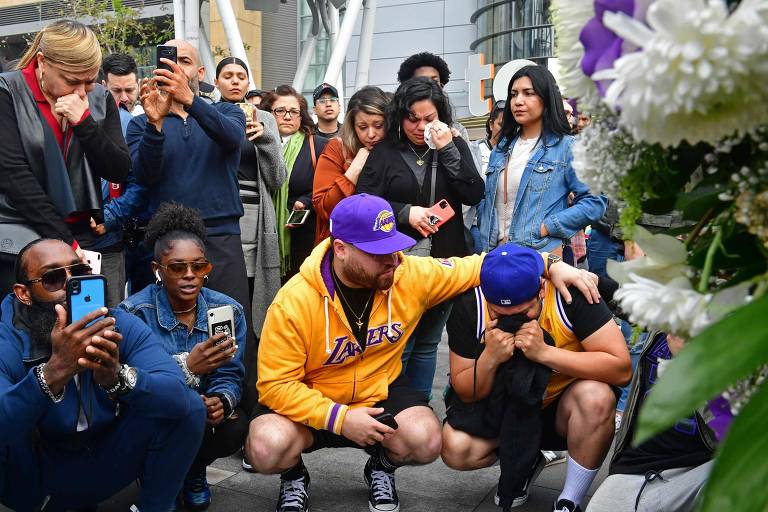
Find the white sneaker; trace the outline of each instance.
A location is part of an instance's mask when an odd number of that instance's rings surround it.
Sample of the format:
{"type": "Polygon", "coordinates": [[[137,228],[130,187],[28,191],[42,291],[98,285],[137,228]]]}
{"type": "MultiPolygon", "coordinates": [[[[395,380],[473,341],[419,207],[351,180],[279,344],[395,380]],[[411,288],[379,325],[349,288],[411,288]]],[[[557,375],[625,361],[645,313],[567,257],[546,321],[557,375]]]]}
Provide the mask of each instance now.
{"type": "Polygon", "coordinates": [[[545,466],[556,465],[565,462],[567,454],[567,451],[555,451],[543,450],[542,453],[545,459],[545,466]]]}

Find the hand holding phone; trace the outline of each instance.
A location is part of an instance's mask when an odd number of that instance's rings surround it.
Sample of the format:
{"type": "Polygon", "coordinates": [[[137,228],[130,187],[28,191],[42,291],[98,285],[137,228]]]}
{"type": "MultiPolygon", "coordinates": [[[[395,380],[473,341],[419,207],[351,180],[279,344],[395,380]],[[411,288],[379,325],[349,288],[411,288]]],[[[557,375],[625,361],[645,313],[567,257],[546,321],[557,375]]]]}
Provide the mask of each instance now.
{"type": "Polygon", "coordinates": [[[173,46],[158,45],[156,55],[156,69],[164,69],[168,71],[173,72],[173,70],[170,65],[166,63],[161,61],[162,58],[167,59],[177,63],[177,47],[173,46]]]}
{"type": "Polygon", "coordinates": [[[205,375],[215,370],[232,359],[236,355],[238,348],[235,337],[229,337],[223,332],[214,335],[204,342],[196,344],[189,353],[187,360],[187,366],[190,371],[196,375],[205,375]]]}
{"type": "Polygon", "coordinates": [[[438,228],[453,217],[456,214],[446,199],[444,199],[439,201],[433,206],[429,208],[429,222],[432,227],[438,228]]]}
{"type": "Polygon", "coordinates": [[[309,214],[309,210],[292,210],[286,222],[286,226],[298,226],[304,224],[309,214]]]}
{"type": "Polygon", "coordinates": [[[385,411],[384,413],[374,416],[374,419],[383,424],[393,429],[397,430],[399,425],[392,414],[385,411]]]}

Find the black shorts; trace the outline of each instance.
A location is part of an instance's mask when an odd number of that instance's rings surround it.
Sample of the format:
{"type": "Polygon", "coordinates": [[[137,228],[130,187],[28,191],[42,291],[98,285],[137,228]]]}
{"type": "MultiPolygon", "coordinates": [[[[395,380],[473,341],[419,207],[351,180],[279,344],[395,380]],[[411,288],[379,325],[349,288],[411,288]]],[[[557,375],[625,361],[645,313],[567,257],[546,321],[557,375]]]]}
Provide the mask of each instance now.
{"type": "MultiPolygon", "coordinates": [[[[558,434],[556,428],[556,414],[561,398],[570,385],[570,383],[550,404],[542,409],[541,414],[542,433],[540,444],[540,450],[562,451],[567,450],[567,439],[558,434]]],[[[483,435],[483,431],[490,432],[487,425],[483,425],[477,418],[483,418],[483,412],[480,408],[486,402],[480,401],[472,404],[476,409],[470,409],[452,408],[445,421],[457,430],[467,431],[470,435],[487,438],[493,438],[498,436],[483,435]],[[460,427],[465,424],[471,428],[466,429],[460,427]],[[466,417],[470,410],[473,417],[466,417]]],[[[621,387],[611,386],[617,400],[621,393],[621,387]]]]}
{"type": "MultiPolygon", "coordinates": [[[[410,387],[408,379],[405,375],[401,375],[388,386],[388,398],[377,403],[372,407],[381,408],[394,416],[406,409],[417,406],[429,407],[429,401],[426,395],[410,387]]],[[[313,434],[314,440],[313,445],[303,451],[307,453],[323,448],[342,448],[346,447],[363,448],[345,437],[326,430],[320,430],[308,427],[313,434]]],[[[251,417],[253,419],[262,415],[275,412],[260,403],[254,407],[251,417]]]]}

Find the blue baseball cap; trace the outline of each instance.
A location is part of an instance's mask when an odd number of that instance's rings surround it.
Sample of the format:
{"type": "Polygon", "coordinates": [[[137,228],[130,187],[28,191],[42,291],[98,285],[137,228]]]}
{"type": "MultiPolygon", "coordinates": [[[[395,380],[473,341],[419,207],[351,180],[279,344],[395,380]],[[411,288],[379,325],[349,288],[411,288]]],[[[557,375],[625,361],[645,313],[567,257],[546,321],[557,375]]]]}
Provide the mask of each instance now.
{"type": "Polygon", "coordinates": [[[330,230],[333,237],[354,246],[364,252],[377,255],[394,253],[415,245],[416,241],[410,237],[398,232],[396,226],[396,219],[388,202],[377,196],[366,194],[357,194],[345,198],[336,205],[330,216],[330,230]]]}
{"type": "Polygon", "coordinates": [[[540,287],[540,279],[545,267],[542,256],[535,250],[509,243],[494,249],[485,256],[480,271],[480,285],[484,296],[489,303],[500,306],[514,306],[530,300],[536,295],[540,287]]]}

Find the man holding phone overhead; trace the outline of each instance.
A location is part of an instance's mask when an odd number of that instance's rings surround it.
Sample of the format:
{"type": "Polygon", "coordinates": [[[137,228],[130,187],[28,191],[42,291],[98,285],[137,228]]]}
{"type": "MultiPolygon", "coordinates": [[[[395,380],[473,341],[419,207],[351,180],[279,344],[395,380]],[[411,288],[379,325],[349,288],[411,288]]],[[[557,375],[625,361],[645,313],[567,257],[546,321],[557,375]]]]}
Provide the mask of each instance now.
{"type": "MultiPolygon", "coordinates": [[[[401,252],[416,242],[398,231],[395,216],[387,200],[362,193],[341,200],[330,215],[331,237],[318,244],[296,275],[281,289],[268,312],[262,333],[258,361],[258,387],[260,403],[253,412],[245,454],[256,472],[282,475],[277,510],[281,512],[300,512],[308,510],[309,475],[302,461],[301,453],[329,447],[365,447],[371,456],[364,470],[370,511],[399,511],[394,475],[397,466],[426,464],[436,459],[440,451],[440,427],[424,393],[410,387],[401,365],[402,350],[426,309],[477,285],[482,256],[476,255],[463,258],[439,259],[406,256],[401,252]]],[[[593,283],[586,281],[586,274],[559,262],[553,269],[556,276],[574,279],[598,294],[593,283]]]]}
{"type": "MultiPolygon", "coordinates": [[[[213,266],[207,286],[232,298],[242,305],[246,313],[246,322],[250,325],[251,310],[247,276],[241,241],[239,220],[244,211],[240,197],[238,179],[241,145],[245,138],[246,120],[242,110],[232,103],[221,102],[210,105],[198,96],[199,84],[205,74],[197,49],[184,40],[172,40],[158,48],[159,64],[164,67],[154,70],[154,78],[142,80],[140,95],[145,114],[136,117],[129,126],[126,138],[133,163],[133,171],[138,183],[147,187],[149,213],[154,214],[162,202],[174,201],[199,211],[206,226],[206,254],[213,266]],[[176,51],[177,62],[162,55],[174,56],[171,47],[176,51]]],[[[248,338],[255,336],[249,331],[248,338]]]]}
{"type": "Polygon", "coordinates": [[[23,247],[16,260],[16,285],[0,306],[0,446],[0,503],[14,510],[62,510],[92,507],[118,492],[139,477],[142,481],[138,510],[157,511],[170,509],[203,436],[206,408],[194,391],[187,389],[178,368],[153,339],[151,331],[140,320],[123,311],[97,308],[69,325],[67,319],[67,288],[73,277],[90,275],[90,268],[82,263],[72,248],[62,240],[40,239],[23,247]]]}

